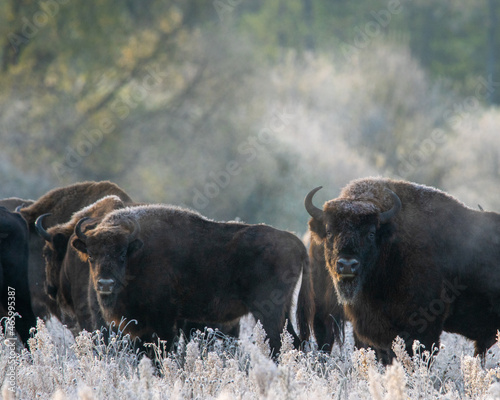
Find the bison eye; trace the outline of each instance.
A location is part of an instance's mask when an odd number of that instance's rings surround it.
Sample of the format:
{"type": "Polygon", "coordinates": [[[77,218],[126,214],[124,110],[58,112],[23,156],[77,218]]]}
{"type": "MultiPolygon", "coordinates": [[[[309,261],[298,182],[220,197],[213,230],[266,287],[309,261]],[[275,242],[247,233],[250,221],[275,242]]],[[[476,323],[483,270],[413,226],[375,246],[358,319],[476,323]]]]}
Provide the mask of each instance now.
{"type": "Polygon", "coordinates": [[[333,232],[329,230],[327,230],[326,233],[328,239],[331,239],[333,236],[333,232]]]}
{"type": "Polygon", "coordinates": [[[372,241],[375,240],[375,233],[373,232],[369,232],[368,235],[368,239],[372,241]]]}
{"type": "Polygon", "coordinates": [[[86,254],[88,255],[88,260],[89,262],[93,262],[94,260],[93,256],[90,255],[90,254],[86,254]]]}

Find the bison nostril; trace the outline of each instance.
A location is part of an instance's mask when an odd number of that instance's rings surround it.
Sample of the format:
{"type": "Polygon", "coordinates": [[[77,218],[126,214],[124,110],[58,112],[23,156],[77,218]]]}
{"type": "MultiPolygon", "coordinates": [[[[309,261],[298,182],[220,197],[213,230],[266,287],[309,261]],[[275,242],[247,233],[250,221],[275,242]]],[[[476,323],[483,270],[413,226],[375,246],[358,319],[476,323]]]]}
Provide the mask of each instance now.
{"type": "Polygon", "coordinates": [[[359,270],[360,263],[358,260],[354,259],[348,259],[342,258],[337,261],[337,272],[341,275],[353,275],[357,274],[358,268],[359,270]]]}
{"type": "Polygon", "coordinates": [[[111,293],[113,289],[115,283],[114,279],[99,279],[97,282],[97,291],[101,293],[111,293]]]}
{"type": "Polygon", "coordinates": [[[356,273],[358,269],[360,264],[357,260],[353,260],[353,262],[350,267],[352,273],[356,273]]]}

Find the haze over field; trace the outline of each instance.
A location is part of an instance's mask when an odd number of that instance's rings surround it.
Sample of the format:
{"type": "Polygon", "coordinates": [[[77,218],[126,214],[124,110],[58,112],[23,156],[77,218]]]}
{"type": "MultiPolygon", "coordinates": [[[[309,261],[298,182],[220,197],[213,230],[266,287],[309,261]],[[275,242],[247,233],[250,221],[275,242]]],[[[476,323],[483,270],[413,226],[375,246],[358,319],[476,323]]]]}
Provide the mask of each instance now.
{"type": "Polygon", "coordinates": [[[473,207],[480,202],[485,209],[500,210],[500,199],[495,193],[499,174],[498,99],[499,83],[495,49],[499,34],[476,21],[494,21],[498,6],[494,2],[466,5],[456,1],[436,6],[431,2],[345,2],[294,1],[277,4],[220,1],[212,2],[142,2],[141,6],[109,0],[90,5],[77,1],[46,0],[39,3],[8,1],[1,4],[0,23],[2,36],[0,93],[0,196],[38,197],[49,189],[81,180],[111,179],[141,201],[183,204],[213,218],[226,220],[238,217],[248,222],[265,222],[301,233],[305,231],[307,216],[301,202],[306,193],[318,184],[325,187],[320,200],[336,197],[341,187],[353,178],[371,175],[399,177],[445,189],[473,207]]]}

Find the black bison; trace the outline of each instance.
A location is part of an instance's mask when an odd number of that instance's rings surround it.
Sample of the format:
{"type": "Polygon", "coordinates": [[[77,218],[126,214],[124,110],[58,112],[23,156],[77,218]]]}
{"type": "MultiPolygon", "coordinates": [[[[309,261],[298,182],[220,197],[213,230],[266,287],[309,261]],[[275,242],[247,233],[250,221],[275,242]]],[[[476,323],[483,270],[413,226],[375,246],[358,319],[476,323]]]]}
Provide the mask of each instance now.
{"type": "Polygon", "coordinates": [[[361,341],[392,356],[391,344],[397,335],[405,339],[409,353],[413,342],[418,339],[428,349],[439,344],[439,337],[443,330],[460,334],[474,341],[476,354],[483,354],[496,340],[496,333],[500,326],[500,281],[498,277],[500,254],[500,214],[473,210],[446,193],[433,188],[408,182],[387,179],[368,178],[353,181],[342,190],[339,197],[326,202],[321,210],[312,204],[313,195],[321,188],[313,189],[305,198],[305,206],[312,219],[308,222],[313,242],[324,247],[324,259],[335,286],[339,301],[343,305],[347,318],[352,322],[355,333],[361,341]]]}
{"type": "Polygon", "coordinates": [[[28,224],[29,232],[29,263],[28,274],[32,305],[35,315],[42,318],[46,318],[51,314],[60,317],[56,302],[48,297],[45,291],[45,264],[42,253],[44,243],[43,239],[39,237],[35,228],[35,221],[42,214],[51,213],[44,221],[46,227],[66,222],[70,219],[73,213],[107,195],[115,194],[124,201],[132,201],[124,191],[115,184],[107,181],[100,182],[82,182],[64,187],[51,190],[29,206],[21,208],[19,211],[28,224]]]}
{"type": "Polygon", "coordinates": [[[237,223],[222,223],[209,220],[194,212],[171,206],[153,205],[127,208],[110,213],[95,227],[89,226],[91,221],[80,220],[75,229],[76,238],[71,243],[90,264],[91,281],[96,291],[102,314],[107,321],[119,323],[122,318],[139,321],[137,325],[128,324],[128,332],[149,342],[155,334],[171,343],[175,335],[175,322],[181,320],[209,323],[230,322],[249,312],[261,321],[269,337],[271,348],[277,352],[280,347],[280,336],[285,324],[285,319],[290,317],[294,289],[302,272],[303,276],[297,307],[297,322],[300,339],[288,325],[297,345],[309,338],[314,306],[307,253],[301,241],[294,235],[268,226],[237,223]],[[85,232],[80,229],[84,222],[89,229],[85,232]]]}
{"type": "Polygon", "coordinates": [[[9,211],[4,207],[0,207],[0,288],[1,292],[0,313],[0,318],[5,317],[13,317],[16,312],[20,317],[14,317],[15,324],[15,328],[25,345],[29,337],[29,331],[36,323],[36,319],[31,306],[31,301],[28,283],[28,228],[26,223],[19,213],[9,211]]]}

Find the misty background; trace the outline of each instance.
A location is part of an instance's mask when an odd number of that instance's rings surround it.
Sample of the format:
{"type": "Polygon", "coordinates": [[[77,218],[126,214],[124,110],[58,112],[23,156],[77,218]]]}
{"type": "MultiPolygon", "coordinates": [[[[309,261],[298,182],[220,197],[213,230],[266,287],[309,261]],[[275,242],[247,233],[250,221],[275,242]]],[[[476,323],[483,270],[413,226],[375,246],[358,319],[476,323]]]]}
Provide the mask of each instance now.
{"type": "Polygon", "coordinates": [[[110,180],[120,185],[136,201],[170,203],[190,207],[215,220],[241,219],[252,224],[262,222],[304,234],[308,217],[302,200],[310,189],[323,184],[316,205],[337,196],[341,187],[354,178],[377,175],[410,180],[444,189],[475,209],[479,203],[487,210],[500,211],[500,127],[499,0],[464,1],[398,0],[321,1],[317,0],[219,0],[147,1],[118,0],[2,0],[0,4],[0,197],[16,196],[35,199],[52,188],[84,180],[110,180]]]}

